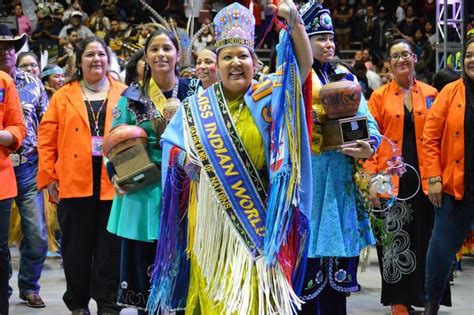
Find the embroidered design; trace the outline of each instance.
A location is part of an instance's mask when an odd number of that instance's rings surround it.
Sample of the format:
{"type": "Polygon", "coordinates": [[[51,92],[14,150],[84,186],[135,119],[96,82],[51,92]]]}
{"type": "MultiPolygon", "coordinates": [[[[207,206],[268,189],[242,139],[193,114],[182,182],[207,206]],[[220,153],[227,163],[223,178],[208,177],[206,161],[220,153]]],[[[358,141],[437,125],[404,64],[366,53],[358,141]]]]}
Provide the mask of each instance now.
{"type": "Polygon", "coordinates": [[[426,108],[429,109],[430,109],[435,99],[435,97],[433,96],[429,96],[425,97],[426,108]]]}
{"type": "Polygon", "coordinates": [[[139,125],[144,121],[148,120],[152,120],[156,118],[162,117],[162,116],[151,101],[151,100],[144,104],[140,102],[129,99],[127,109],[133,113],[136,117],[137,126],[138,125],[139,125]]]}
{"type": "Polygon", "coordinates": [[[115,106],[112,111],[113,118],[116,119],[120,118],[121,116],[121,110],[116,106],[115,106]]]}
{"type": "Polygon", "coordinates": [[[345,270],[341,269],[340,269],[335,273],[334,277],[337,282],[342,282],[346,279],[347,275],[347,272],[345,270]]]}
{"type": "Polygon", "coordinates": [[[416,267],[416,256],[410,249],[410,238],[408,233],[402,229],[403,225],[413,220],[412,215],[413,211],[410,204],[408,204],[404,201],[401,202],[397,201],[394,205],[382,214],[387,232],[392,233],[393,237],[393,241],[383,249],[383,279],[389,283],[396,283],[405,275],[412,273],[416,267]]]}
{"type": "Polygon", "coordinates": [[[270,124],[272,121],[271,112],[268,106],[264,106],[262,110],[262,118],[263,118],[265,122],[270,124]]]}
{"type": "Polygon", "coordinates": [[[316,276],[316,282],[317,284],[321,284],[323,282],[324,278],[323,272],[322,271],[318,271],[317,275],[316,276]]]}
{"type": "Polygon", "coordinates": [[[252,99],[256,102],[268,95],[272,92],[272,87],[273,89],[272,83],[270,80],[266,80],[266,81],[256,85],[254,90],[252,93],[252,99]]]}

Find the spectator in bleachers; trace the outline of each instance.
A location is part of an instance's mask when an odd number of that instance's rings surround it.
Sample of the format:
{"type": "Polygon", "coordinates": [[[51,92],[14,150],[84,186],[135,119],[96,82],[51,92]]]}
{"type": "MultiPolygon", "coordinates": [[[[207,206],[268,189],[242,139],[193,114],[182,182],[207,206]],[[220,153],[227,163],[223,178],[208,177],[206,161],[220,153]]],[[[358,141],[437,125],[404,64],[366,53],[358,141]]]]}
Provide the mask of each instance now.
{"type": "Polygon", "coordinates": [[[400,0],[395,12],[395,23],[398,25],[404,20],[406,16],[405,5],[405,0],[400,0]]]}
{"type": "Polygon", "coordinates": [[[436,14],[436,1],[434,0],[423,0],[423,9],[424,17],[427,18],[433,18],[436,14]]]}
{"type": "Polygon", "coordinates": [[[372,61],[372,57],[371,52],[369,48],[364,48],[362,51],[362,58],[367,69],[373,71],[375,71],[375,67],[372,61]]]}
{"type": "Polygon", "coordinates": [[[28,18],[23,14],[23,10],[21,4],[17,4],[16,6],[15,4],[14,12],[17,19],[18,29],[18,34],[20,35],[24,33],[25,33],[30,36],[31,35],[33,30],[32,28],[32,24],[28,18]]]}
{"type": "Polygon", "coordinates": [[[368,45],[371,39],[371,35],[376,17],[374,13],[374,8],[372,5],[368,5],[364,10],[360,9],[358,12],[366,12],[363,14],[356,16],[353,27],[353,34],[352,38],[357,41],[361,41],[365,47],[368,45]]]}
{"type": "Polygon", "coordinates": [[[110,17],[114,16],[118,16],[123,13],[121,11],[118,7],[117,4],[118,4],[118,0],[102,0],[101,4],[101,8],[98,8],[96,12],[102,9],[105,16],[110,17]]]}
{"type": "Polygon", "coordinates": [[[367,1],[369,0],[357,0],[356,3],[357,3],[354,12],[355,10],[355,15],[356,17],[360,17],[366,15],[367,13],[367,9],[370,5],[371,4],[367,1]]]}
{"type": "Polygon", "coordinates": [[[431,45],[427,37],[424,32],[424,29],[420,27],[415,31],[414,40],[413,38],[415,52],[418,60],[417,65],[422,64],[428,71],[435,72],[435,55],[431,45]]]}
{"type": "MultiPolygon", "coordinates": [[[[374,22],[374,27],[372,30],[372,48],[373,52],[381,56],[386,57],[386,51],[387,41],[391,34],[392,29],[394,28],[394,24],[390,20],[386,19],[386,15],[385,8],[382,6],[378,8],[378,12],[377,17],[374,22]]],[[[385,57],[381,59],[386,59],[385,57]]]]}
{"type": "Polygon", "coordinates": [[[24,15],[28,18],[31,23],[32,27],[32,31],[33,30],[35,29],[37,24],[38,18],[35,12],[37,5],[35,0],[14,0],[13,3],[22,5],[22,10],[24,15]]]}
{"type": "Polygon", "coordinates": [[[90,17],[88,15],[82,8],[79,0],[74,0],[73,2],[68,9],[65,10],[62,17],[62,22],[65,24],[69,23],[71,21],[69,21],[71,17],[72,13],[78,11],[82,13],[82,17],[85,21],[86,20],[90,17]]]}
{"type": "Polygon", "coordinates": [[[393,75],[390,71],[389,66],[387,62],[383,62],[382,65],[382,66],[378,74],[380,77],[382,81],[382,84],[386,84],[393,80],[393,75]]]}
{"type": "Polygon", "coordinates": [[[435,29],[434,28],[433,23],[430,21],[426,21],[424,27],[425,34],[427,37],[429,41],[432,46],[433,51],[435,48],[437,38],[435,29]]]}
{"type": "Polygon", "coordinates": [[[193,52],[195,57],[198,57],[197,56],[201,50],[208,46],[213,44],[214,40],[213,27],[209,26],[210,22],[209,18],[205,21],[208,23],[203,23],[201,26],[202,32],[200,36],[193,42],[193,52]]]}
{"type": "Polygon", "coordinates": [[[110,29],[107,33],[105,37],[105,41],[107,45],[111,48],[113,52],[117,54],[118,56],[122,54],[122,46],[125,39],[125,33],[126,32],[121,29],[121,25],[119,19],[117,17],[110,19],[110,29]]]}
{"type": "Polygon", "coordinates": [[[404,19],[402,20],[398,26],[398,30],[404,35],[406,35],[412,38],[413,39],[415,35],[416,30],[422,26],[422,25],[419,19],[414,15],[415,11],[414,12],[414,7],[412,4],[408,4],[407,6],[406,4],[406,15],[404,19]]]}
{"type": "Polygon", "coordinates": [[[354,9],[347,2],[347,0],[339,0],[337,5],[333,12],[333,16],[335,29],[336,40],[341,49],[350,49],[350,38],[351,34],[352,20],[354,13],[354,9]]]}
{"type": "Polygon", "coordinates": [[[67,43],[59,47],[59,57],[56,63],[63,67],[66,67],[66,76],[68,77],[72,75],[75,71],[75,55],[76,49],[80,40],[79,41],[78,31],[72,28],[67,30],[67,43]]]}
{"type": "Polygon", "coordinates": [[[43,6],[47,9],[49,14],[56,23],[60,23],[62,19],[64,12],[64,6],[60,3],[54,0],[45,0],[46,1],[42,2],[43,6]]]}
{"type": "Polygon", "coordinates": [[[54,58],[58,55],[59,43],[59,35],[61,28],[53,18],[49,15],[44,15],[42,19],[40,19],[35,30],[32,35],[32,49],[38,54],[45,50],[47,50],[50,58],[54,58]]]}
{"type": "Polygon", "coordinates": [[[144,25],[140,28],[138,36],[135,43],[139,46],[142,47],[145,45],[146,39],[147,39],[149,35],[153,30],[148,27],[144,25]]]}
{"type": "Polygon", "coordinates": [[[103,8],[99,8],[93,13],[91,17],[88,21],[88,28],[97,36],[101,38],[105,38],[106,34],[107,34],[111,27],[111,25],[110,21],[108,17],[104,15],[104,10],[103,8]]]}
{"type": "Polygon", "coordinates": [[[176,21],[178,27],[185,27],[186,25],[187,19],[185,15],[185,13],[184,4],[180,1],[172,0],[168,0],[168,4],[164,11],[161,14],[166,18],[171,18],[176,21]]]}
{"type": "Polygon", "coordinates": [[[382,81],[380,77],[373,71],[368,69],[365,64],[363,52],[359,50],[355,52],[354,58],[354,62],[353,67],[354,73],[360,82],[363,82],[363,85],[361,84],[363,94],[366,99],[369,99],[372,91],[376,89],[382,85],[382,81]]]}
{"type": "Polygon", "coordinates": [[[59,34],[59,43],[62,45],[67,43],[67,30],[72,28],[73,29],[77,30],[80,41],[81,40],[87,37],[94,36],[94,35],[90,29],[82,24],[83,22],[83,15],[81,11],[73,11],[71,14],[69,21],[69,24],[64,26],[61,30],[59,34]]]}

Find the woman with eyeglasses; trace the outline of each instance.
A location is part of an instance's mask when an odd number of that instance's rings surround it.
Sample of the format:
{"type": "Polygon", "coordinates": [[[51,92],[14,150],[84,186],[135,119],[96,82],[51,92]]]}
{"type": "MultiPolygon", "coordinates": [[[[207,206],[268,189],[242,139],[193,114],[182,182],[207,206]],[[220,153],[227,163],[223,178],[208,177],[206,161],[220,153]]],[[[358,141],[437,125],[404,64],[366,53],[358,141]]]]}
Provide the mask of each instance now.
{"type": "Polygon", "coordinates": [[[424,180],[428,185],[428,196],[431,202],[435,207],[435,221],[427,253],[425,286],[426,294],[425,314],[433,315],[438,313],[439,304],[450,285],[446,286],[451,264],[473,224],[474,204],[474,93],[474,38],[470,38],[465,45],[463,53],[463,73],[461,78],[445,86],[441,91],[427,116],[423,133],[424,143],[423,142],[424,164],[426,168],[424,180]]]}
{"type": "Polygon", "coordinates": [[[18,55],[16,63],[16,66],[21,70],[32,74],[39,78],[40,78],[40,69],[39,60],[37,56],[34,52],[28,51],[30,52],[23,52],[18,55]]]}
{"type": "MultiPolygon", "coordinates": [[[[409,167],[402,177],[393,176],[393,194],[399,197],[390,205],[386,199],[373,196],[373,204],[386,209],[380,213],[386,230],[394,237],[388,245],[377,247],[382,283],[381,304],[391,306],[392,314],[409,314],[411,306],[424,307],[425,258],[433,224],[434,214],[433,208],[426,195],[428,188],[425,181],[419,188],[419,180],[425,176],[426,169],[423,165],[423,130],[425,119],[437,94],[436,89],[415,79],[415,66],[417,59],[412,46],[404,39],[395,39],[388,47],[388,60],[393,76],[393,80],[373,92],[369,101],[369,108],[378,125],[380,133],[390,140],[393,144],[386,140],[382,141],[378,151],[365,165],[367,170],[372,174],[378,173],[387,169],[387,161],[394,156],[394,145],[403,157],[404,161],[415,168],[421,178],[409,167]]],[[[449,288],[442,302],[446,305],[451,305],[449,288]]]]}

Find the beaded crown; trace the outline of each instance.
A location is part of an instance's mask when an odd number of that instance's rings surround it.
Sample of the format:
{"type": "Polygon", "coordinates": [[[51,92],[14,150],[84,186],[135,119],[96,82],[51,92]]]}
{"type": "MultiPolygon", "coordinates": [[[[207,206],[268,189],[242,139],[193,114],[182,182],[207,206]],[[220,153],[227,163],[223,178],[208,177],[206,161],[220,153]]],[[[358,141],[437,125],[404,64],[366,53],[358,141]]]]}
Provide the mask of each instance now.
{"type": "Polygon", "coordinates": [[[253,50],[254,46],[255,24],[255,19],[251,11],[238,3],[234,3],[224,8],[215,16],[214,21],[215,33],[216,41],[215,45],[217,50],[227,46],[236,45],[243,45],[253,50]]]}

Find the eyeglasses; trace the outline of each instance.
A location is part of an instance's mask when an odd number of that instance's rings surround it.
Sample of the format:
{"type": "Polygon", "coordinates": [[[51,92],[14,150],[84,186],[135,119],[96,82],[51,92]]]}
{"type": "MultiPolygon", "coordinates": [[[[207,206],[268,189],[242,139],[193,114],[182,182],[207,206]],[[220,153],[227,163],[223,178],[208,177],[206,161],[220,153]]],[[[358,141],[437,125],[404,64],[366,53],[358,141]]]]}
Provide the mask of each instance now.
{"type": "Polygon", "coordinates": [[[7,51],[9,51],[15,48],[14,47],[13,45],[1,45],[0,43],[0,52],[7,51]]]}
{"type": "Polygon", "coordinates": [[[30,63],[28,64],[20,64],[19,67],[20,69],[33,68],[33,69],[38,67],[38,64],[36,63],[30,63]]]}
{"type": "Polygon", "coordinates": [[[400,54],[396,53],[390,56],[389,57],[390,60],[395,61],[399,60],[400,58],[400,57],[404,60],[408,60],[410,57],[414,55],[413,53],[408,51],[405,51],[400,54]]]}

